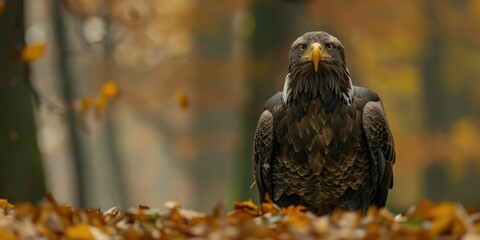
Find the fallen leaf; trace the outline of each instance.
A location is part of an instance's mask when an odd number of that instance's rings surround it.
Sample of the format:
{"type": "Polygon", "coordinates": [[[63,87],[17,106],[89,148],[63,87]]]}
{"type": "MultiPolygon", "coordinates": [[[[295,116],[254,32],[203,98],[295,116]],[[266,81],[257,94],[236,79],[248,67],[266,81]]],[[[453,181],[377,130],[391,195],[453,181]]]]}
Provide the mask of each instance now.
{"type": "Polygon", "coordinates": [[[32,62],[36,60],[42,56],[45,50],[45,46],[47,46],[43,43],[36,43],[28,45],[23,49],[22,56],[23,61],[28,62],[32,62]]]}
{"type": "Polygon", "coordinates": [[[136,230],[132,227],[129,227],[123,231],[122,235],[124,238],[125,239],[141,239],[141,234],[136,230]]]}
{"type": "Polygon", "coordinates": [[[306,209],[305,207],[301,205],[297,206],[292,205],[286,208],[282,208],[282,213],[285,217],[285,221],[288,223],[303,227],[307,226],[309,220],[305,213],[306,209]]]}
{"type": "Polygon", "coordinates": [[[277,206],[270,202],[264,202],[266,203],[262,203],[261,206],[262,213],[264,214],[271,213],[269,214],[274,215],[278,214],[279,210],[278,212],[279,208],[277,206]]]}
{"type": "Polygon", "coordinates": [[[0,199],[0,209],[10,209],[14,208],[14,205],[9,203],[6,199],[0,199]]]}
{"type": "Polygon", "coordinates": [[[269,193],[266,193],[265,196],[265,202],[261,203],[261,208],[262,214],[265,214],[270,213],[271,215],[275,215],[279,213],[280,209],[276,204],[274,204],[271,198],[269,193]]]}
{"type": "Polygon", "coordinates": [[[147,210],[151,208],[149,206],[140,204],[138,207],[140,210],[147,210]]]}
{"type": "Polygon", "coordinates": [[[416,208],[414,212],[411,217],[417,217],[421,219],[426,219],[431,216],[431,211],[435,208],[435,204],[431,201],[426,199],[423,199],[416,208]]]}
{"type": "Polygon", "coordinates": [[[18,218],[32,219],[36,219],[38,216],[40,211],[32,204],[30,203],[20,203],[15,206],[15,213],[18,218]]]}
{"type": "Polygon", "coordinates": [[[51,240],[55,240],[60,239],[59,236],[56,235],[55,231],[54,231],[45,225],[38,225],[37,228],[39,234],[47,239],[51,240]]]}
{"type": "MultiPolygon", "coordinates": [[[[411,207],[409,212],[404,215],[395,215],[386,209],[370,207],[366,214],[361,212],[341,210],[338,209],[329,214],[318,216],[301,206],[279,207],[266,196],[266,202],[261,204],[263,211],[251,200],[235,203],[235,210],[227,212],[220,205],[212,214],[205,214],[182,208],[178,202],[168,202],[163,209],[150,208],[144,205],[129,208],[123,212],[115,207],[103,213],[98,209],[80,209],[56,202],[50,194],[37,205],[26,203],[19,203],[8,211],[0,210],[0,239],[50,239],[54,240],[67,239],[232,239],[429,239],[477,239],[480,235],[480,213],[475,209],[468,211],[459,204],[450,202],[434,203],[430,201],[424,201],[417,205],[411,207]]],[[[7,200],[1,200],[5,208],[8,204],[7,200]]]]}
{"type": "Polygon", "coordinates": [[[94,240],[92,233],[90,231],[90,227],[88,224],[84,223],[81,223],[70,227],[66,229],[65,234],[68,240],[94,240]]]}
{"type": "Polygon", "coordinates": [[[0,228],[0,239],[5,240],[14,240],[18,239],[16,235],[10,230],[5,228],[0,228]]]}
{"type": "Polygon", "coordinates": [[[429,217],[433,220],[430,232],[432,236],[436,236],[446,231],[454,220],[454,208],[453,204],[448,203],[444,203],[438,205],[434,207],[430,213],[429,217]]]}
{"type": "Polygon", "coordinates": [[[250,199],[251,200],[240,202],[238,202],[234,203],[234,209],[244,211],[252,215],[258,215],[259,213],[259,207],[250,199]]]}

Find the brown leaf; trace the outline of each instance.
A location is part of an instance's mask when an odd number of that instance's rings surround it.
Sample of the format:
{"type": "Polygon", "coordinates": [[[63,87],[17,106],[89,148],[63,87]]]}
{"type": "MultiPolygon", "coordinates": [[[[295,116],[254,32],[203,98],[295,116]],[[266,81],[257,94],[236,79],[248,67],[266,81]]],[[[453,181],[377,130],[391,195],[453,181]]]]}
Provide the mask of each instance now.
{"type": "Polygon", "coordinates": [[[142,210],[146,210],[150,209],[150,207],[146,205],[140,205],[142,204],[138,205],[138,209],[142,210]]]}
{"type": "Polygon", "coordinates": [[[17,218],[22,219],[29,219],[36,220],[39,214],[39,211],[33,204],[29,203],[20,203],[15,206],[15,214],[17,218]]]}
{"type": "Polygon", "coordinates": [[[435,208],[435,204],[431,201],[426,199],[423,199],[418,206],[413,214],[414,217],[417,217],[421,219],[429,220],[429,218],[431,215],[431,211],[435,208]]]}
{"type": "Polygon", "coordinates": [[[132,227],[128,227],[130,228],[125,229],[122,234],[125,240],[126,239],[134,239],[132,240],[142,239],[141,234],[136,230],[132,227]]]}

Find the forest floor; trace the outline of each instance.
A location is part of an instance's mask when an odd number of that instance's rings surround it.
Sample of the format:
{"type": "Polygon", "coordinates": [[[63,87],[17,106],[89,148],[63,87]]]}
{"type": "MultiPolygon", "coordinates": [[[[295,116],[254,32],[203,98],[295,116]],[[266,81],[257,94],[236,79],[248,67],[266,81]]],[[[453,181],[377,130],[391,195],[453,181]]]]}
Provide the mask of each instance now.
{"type": "Polygon", "coordinates": [[[0,239],[6,240],[25,239],[440,239],[480,239],[480,211],[474,207],[466,208],[459,204],[448,202],[434,203],[425,199],[402,214],[393,214],[387,209],[370,208],[365,215],[357,212],[336,211],[328,215],[318,216],[306,211],[302,206],[281,208],[271,203],[264,203],[259,206],[250,201],[234,203],[234,210],[227,212],[223,206],[218,206],[210,213],[202,213],[182,208],[178,202],[167,202],[162,210],[140,205],[124,210],[114,207],[103,212],[98,209],[79,209],[57,203],[52,196],[48,196],[38,204],[24,203],[13,205],[4,199],[0,200],[0,239]]]}

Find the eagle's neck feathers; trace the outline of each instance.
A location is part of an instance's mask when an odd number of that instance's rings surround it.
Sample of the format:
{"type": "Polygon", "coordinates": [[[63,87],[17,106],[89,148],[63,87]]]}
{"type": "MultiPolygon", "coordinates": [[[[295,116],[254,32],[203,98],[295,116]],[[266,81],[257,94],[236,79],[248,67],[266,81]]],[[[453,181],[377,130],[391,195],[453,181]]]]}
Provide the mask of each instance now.
{"type": "Polygon", "coordinates": [[[286,76],[283,91],[283,100],[285,105],[286,105],[301,97],[301,95],[305,95],[312,100],[317,97],[323,98],[331,93],[336,97],[341,100],[342,103],[348,106],[351,106],[353,102],[353,87],[349,72],[347,68],[337,68],[334,67],[316,72],[309,70],[302,71],[302,67],[300,70],[293,72],[288,72],[286,76]]]}
{"type": "Polygon", "coordinates": [[[289,99],[291,96],[290,76],[290,72],[289,74],[288,72],[285,78],[285,82],[284,85],[283,92],[282,96],[284,104],[286,105],[288,103],[289,99]]]}

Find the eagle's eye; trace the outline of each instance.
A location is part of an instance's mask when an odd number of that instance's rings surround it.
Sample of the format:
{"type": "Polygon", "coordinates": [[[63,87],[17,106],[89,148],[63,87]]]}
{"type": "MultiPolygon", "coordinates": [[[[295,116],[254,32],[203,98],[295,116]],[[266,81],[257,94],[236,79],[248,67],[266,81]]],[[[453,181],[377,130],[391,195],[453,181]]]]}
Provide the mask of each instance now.
{"type": "Polygon", "coordinates": [[[329,50],[333,49],[333,44],[332,43],[328,43],[327,45],[326,43],[326,48],[329,50]]]}
{"type": "Polygon", "coordinates": [[[304,44],[300,44],[300,50],[302,50],[302,51],[306,49],[306,45],[304,44]]]}

